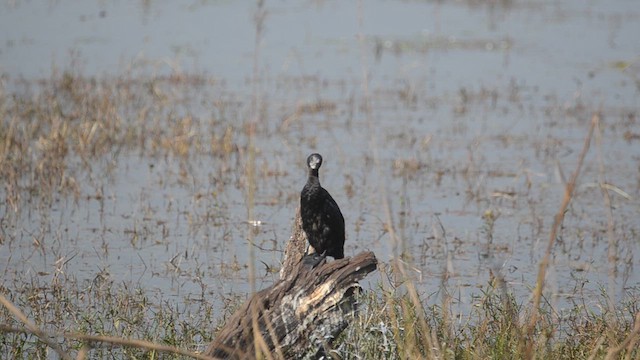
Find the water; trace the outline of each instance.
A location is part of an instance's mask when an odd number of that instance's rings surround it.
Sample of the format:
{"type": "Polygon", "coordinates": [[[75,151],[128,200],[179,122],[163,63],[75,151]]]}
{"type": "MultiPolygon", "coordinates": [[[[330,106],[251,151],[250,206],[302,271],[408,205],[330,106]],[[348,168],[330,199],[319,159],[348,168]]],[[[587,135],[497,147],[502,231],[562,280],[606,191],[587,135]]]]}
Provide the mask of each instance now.
{"type": "MultiPolygon", "coordinates": [[[[253,237],[258,289],[268,286],[277,278],[265,266],[278,267],[305,178],[305,156],[317,150],[325,159],[320,179],[342,208],[347,226],[346,255],[372,249],[383,263],[404,250],[411,255],[412,273],[429,302],[435,299],[445,267],[452,273],[448,286],[457,291],[457,310],[468,311],[477,288],[488,283],[489,270],[501,272],[514,292],[526,302],[547,243],[549,229],[563,195],[561,180],[572,173],[593,112],[603,111],[601,146],[592,145],[553,257],[548,284],[554,305],[566,307],[578,287],[588,297],[607,287],[618,302],[638,288],[638,205],[640,150],[636,136],[639,101],[640,10],[634,1],[593,2],[573,1],[491,2],[487,5],[465,2],[375,1],[362,4],[331,1],[312,1],[300,4],[267,3],[264,33],[258,45],[258,82],[252,82],[255,47],[255,4],[242,2],[74,2],[62,0],[43,5],[25,0],[3,4],[0,13],[0,64],[5,92],[20,92],[19,78],[34,82],[65,70],[101,79],[202,74],[212,81],[195,88],[161,81],[160,88],[170,99],[158,116],[167,133],[186,115],[195,121],[187,143],[222,144],[225,132],[240,149],[227,156],[194,150],[186,157],[154,150],[149,142],[143,151],[114,149],[88,167],[70,155],[68,172],[79,184],[79,196],[57,194],[52,206],[37,207],[38,199],[25,192],[18,214],[8,205],[1,206],[3,242],[0,251],[4,287],[10,288],[32,276],[46,282],[63,275],[90,282],[107,274],[110,281],[140,284],[178,302],[203,296],[219,298],[249,291],[249,238],[253,237]],[[253,218],[249,218],[245,124],[253,117],[251,98],[254,84],[259,92],[263,116],[256,132],[256,191],[253,218]],[[615,257],[610,257],[607,212],[597,182],[612,184],[614,225],[615,257]],[[403,244],[397,244],[388,233],[386,205],[403,244]],[[489,211],[497,217],[490,237],[483,215],[489,211]]],[[[140,109],[135,104],[122,111],[133,119],[140,109]]],[[[157,98],[147,97],[143,105],[154,109],[157,98]]]]}

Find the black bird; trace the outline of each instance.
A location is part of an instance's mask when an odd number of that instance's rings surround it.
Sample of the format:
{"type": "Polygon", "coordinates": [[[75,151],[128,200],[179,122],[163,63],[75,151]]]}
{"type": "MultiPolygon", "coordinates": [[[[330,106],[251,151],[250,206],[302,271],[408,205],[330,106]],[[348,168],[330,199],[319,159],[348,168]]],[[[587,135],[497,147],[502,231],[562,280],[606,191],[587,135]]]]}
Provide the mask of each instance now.
{"type": "Polygon", "coordinates": [[[344,257],[345,228],[343,216],[337,204],[328,191],[323,188],[320,184],[318,171],[322,164],[322,158],[320,154],[314,153],[307,158],[308,172],[308,180],[301,192],[300,206],[301,212],[302,227],[307,236],[309,242],[317,254],[324,256],[333,256],[336,260],[344,257]]]}

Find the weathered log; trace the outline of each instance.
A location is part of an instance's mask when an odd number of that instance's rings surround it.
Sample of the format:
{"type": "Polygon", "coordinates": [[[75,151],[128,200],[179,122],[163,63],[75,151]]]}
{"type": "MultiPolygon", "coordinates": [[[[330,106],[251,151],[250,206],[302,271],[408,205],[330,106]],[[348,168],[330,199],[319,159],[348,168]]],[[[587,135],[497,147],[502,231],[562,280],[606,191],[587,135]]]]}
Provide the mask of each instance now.
{"type": "Polygon", "coordinates": [[[280,273],[281,279],[284,279],[287,275],[292,273],[295,266],[298,264],[305,254],[307,246],[307,239],[303,229],[302,228],[302,222],[300,212],[300,208],[298,207],[295,213],[294,221],[292,225],[292,234],[285,247],[284,254],[284,258],[280,273]]]}
{"type": "Polygon", "coordinates": [[[332,261],[313,255],[306,256],[299,261],[285,277],[272,286],[255,294],[231,317],[204,354],[218,358],[243,359],[255,358],[257,354],[268,354],[277,358],[301,358],[309,355],[316,358],[325,353],[333,340],[348,325],[349,317],[356,309],[356,304],[353,296],[360,288],[357,282],[376,269],[377,261],[373,252],[364,252],[353,257],[332,261]]]}

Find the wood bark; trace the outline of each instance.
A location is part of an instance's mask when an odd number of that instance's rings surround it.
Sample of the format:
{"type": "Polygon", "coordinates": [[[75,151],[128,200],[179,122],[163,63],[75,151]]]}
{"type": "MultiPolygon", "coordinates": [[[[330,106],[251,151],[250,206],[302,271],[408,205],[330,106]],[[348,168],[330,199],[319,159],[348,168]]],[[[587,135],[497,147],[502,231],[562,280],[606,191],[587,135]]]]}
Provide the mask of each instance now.
{"type": "Polygon", "coordinates": [[[281,279],[284,279],[287,275],[292,273],[295,266],[298,264],[305,254],[308,242],[305,234],[302,228],[302,222],[300,214],[300,208],[297,207],[292,228],[292,234],[285,247],[284,254],[284,258],[280,273],[281,279]]]}
{"type": "MultiPolygon", "coordinates": [[[[323,258],[317,255],[309,255],[302,257],[297,250],[294,255],[299,257],[297,263],[288,264],[286,256],[283,267],[287,266],[287,270],[281,272],[281,279],[272,286],[254,294],[226,323],[204,354],[211,357],[230,359],[253,359],[261,354],[268,358],[301,358],[305,357],[317,358],[327,353],[333,341],[346,327],[356,309],[354,294],[361,290],[358,281],[377,268],[377,260],[373,252],[363,252],[353,257],[336,260],[323,258]]],[[[294,233],[290,243],[296,235],[294,222],[294,233]]]]}

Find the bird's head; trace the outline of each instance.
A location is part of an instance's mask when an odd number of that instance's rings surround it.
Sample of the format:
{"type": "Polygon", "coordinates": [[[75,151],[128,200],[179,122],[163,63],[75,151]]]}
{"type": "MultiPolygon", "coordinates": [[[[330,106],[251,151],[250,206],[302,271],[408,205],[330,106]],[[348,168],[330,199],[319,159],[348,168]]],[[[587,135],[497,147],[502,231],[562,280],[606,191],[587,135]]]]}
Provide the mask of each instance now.
{"type": "Polygon", "coordinates": [[[318,170],[322,164],[323,159],[321,155],[317,153],[312,153],[307,159],[307,164],[310,169],[314,170],[318,170]]]}

